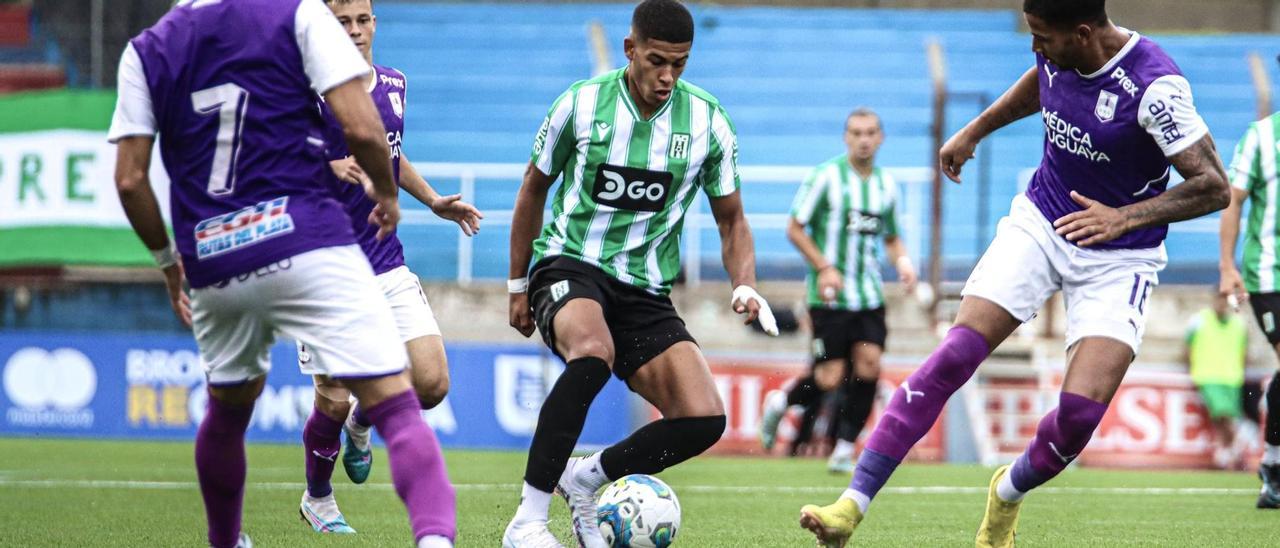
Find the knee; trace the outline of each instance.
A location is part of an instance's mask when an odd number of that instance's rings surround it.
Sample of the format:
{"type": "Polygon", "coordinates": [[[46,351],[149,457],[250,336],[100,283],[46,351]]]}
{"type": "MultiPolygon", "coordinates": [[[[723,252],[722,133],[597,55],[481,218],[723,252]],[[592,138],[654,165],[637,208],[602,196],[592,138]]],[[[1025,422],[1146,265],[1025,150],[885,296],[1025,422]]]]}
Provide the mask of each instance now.
{"type": "Polygon", "coordinates": [[[315,403],[314,408],[324,415],[336,421],[345,421],[350,410],[351,404],[349,400],[338,400],[327,398],[320,394],[316,394],[315,403]]]}
{"type": "Polygon", "coordinates": [[[875,382],[880,377],[880,364],[879,360],[860,360],[855,367],[855,377],[860,380],[867,382],[875,382]]]}
{"type": "Polygon", "coordinates": [[[572,361],[580,358],[589,357],[594,357],[603,359],[611,368],[614,362],[614,349],[611,341],[596,337],[587,337],[576,341],[568,348],[568,352],[564,353],[568,361],[572,361]]]}
{"type": "Polygon", "coordinates": [[[818,364],[814,367],[813,376],[814,385],[820,390],[824,392],[830,391],[837,387],[840,383],[844,374],[844,363],[839,360],[830,360],[818,364]]]}
{"type": "Polygon", "coordinates": [[[440,404],[447,395],[450,387],[450,382],[447,376],[442,375],[421,383],[415,386],[415,392],[422,409],[427,410],[431,409],[440,404]]]}

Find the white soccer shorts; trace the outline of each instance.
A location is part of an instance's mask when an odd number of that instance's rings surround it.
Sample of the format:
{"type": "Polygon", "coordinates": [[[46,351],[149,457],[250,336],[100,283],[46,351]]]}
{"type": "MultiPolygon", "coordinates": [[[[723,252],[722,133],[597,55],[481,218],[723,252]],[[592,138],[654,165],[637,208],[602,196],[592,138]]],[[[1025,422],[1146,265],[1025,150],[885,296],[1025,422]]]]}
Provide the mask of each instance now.
{"type": "Polygon", "coordinates": [[[302,373],[338,377],[372,377],[396,373],[407,368],[408,356],[396,333],[396,321],[368,262],[357,245],[316,249],[219,284],[192,290],[194,329],[203,364],[211,384],[236,384],[267,373],[270,369],[269,349],[277,335],[308,342],[306,361],[299,360],[302,373]]]}
{"type": "Polygon", "coordinates": [[[1014,197],[1009,215],[1000,221],[995,238],[969,277],[961,295],[980,297],[996,303],[1022,322],[1030,321],[1045,302],[1056,291],[1063,291],[1067,313],[1066,344],[1069,348],[1084,337],[1106,337],[1129,344],[1136,356],[1141,344],[1151,292],[1158,283],[1158,274],[1168,262],[1164,247],[1129,250],[1094,250],[1076,247],[1056,233],[1051,223],[1028,198],[1021,194],[1014,197]]]}
{"type": "Polygon", "coordinates": [[[430,335],[441,336],[441,331],[418,277],[407,266],[403,265],[377,276],[377,281],[390,305],[401,340],[407,342],[420,337],[430,335]]]}

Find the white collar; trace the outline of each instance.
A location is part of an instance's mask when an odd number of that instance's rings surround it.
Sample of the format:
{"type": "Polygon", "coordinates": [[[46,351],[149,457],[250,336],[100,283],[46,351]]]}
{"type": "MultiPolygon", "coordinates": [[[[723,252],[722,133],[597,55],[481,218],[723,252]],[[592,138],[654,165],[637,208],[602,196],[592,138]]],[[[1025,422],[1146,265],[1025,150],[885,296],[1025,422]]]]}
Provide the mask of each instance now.
{"type": "Polygon", "coordinates": [[[1098,70],[1090,74],[1080,74],[1077,68],[1076,72],[1084,79],[1092,79],[1103,75],[1111,71],[1131,50],[1135,48],[1140,39],[1139,33],[1120,27],[1116,27],[1121,31],[1130,33],[1130,38],[1120,51],[1098,70]]]}

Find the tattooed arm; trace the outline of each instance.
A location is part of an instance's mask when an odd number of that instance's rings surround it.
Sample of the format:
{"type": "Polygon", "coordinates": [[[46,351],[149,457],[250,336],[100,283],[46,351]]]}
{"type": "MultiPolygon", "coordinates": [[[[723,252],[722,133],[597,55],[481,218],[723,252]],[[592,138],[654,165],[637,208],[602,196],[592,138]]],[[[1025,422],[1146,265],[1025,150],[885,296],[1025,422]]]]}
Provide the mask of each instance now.
{"type": "Polygon", "coordinates": [[[960,173],[963,165],[974,156],[974,152],[979,142],[989,134],[1011,123],[1036,113],[1040,108],[1040,102],[1038,82],[1038,68],[1033,66],[994,103],[949,139],[939,152],[940,165],[944,174],[953,181],[960,182],[960,173]]]}
{"type": "Polygon", "coordinates": [[[1211,135],[1206,134],[1198,142],[1171,157],[1170,162],[1186,180],[1158,196],[1118,208],[1112,208],[1072,191],[1071,197],[1085,209],[1063,216],[1054,223],[1059,234],[1083,247],[1104,243],[1134,230],[1195,218],[1220,210],[1228,206],[1231,196],[1226,173],[1211,135]]]}

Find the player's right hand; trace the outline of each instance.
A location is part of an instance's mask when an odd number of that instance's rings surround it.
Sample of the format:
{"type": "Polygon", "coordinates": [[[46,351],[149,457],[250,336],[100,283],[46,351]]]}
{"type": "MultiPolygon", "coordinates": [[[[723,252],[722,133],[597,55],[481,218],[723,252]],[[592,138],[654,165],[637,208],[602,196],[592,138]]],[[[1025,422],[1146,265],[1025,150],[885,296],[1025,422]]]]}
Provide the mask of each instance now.
{"type": "Polygon", "coordinates": [[[183,289],[185,277],[181,261],[180,261],[162,270],[171,306],[180,322],[188,328],[192,328],[192,315],[190,298],[183,289]]]}
{"type": "Polygon", "coordinates": [[[1219,293],[1229,298],[1234,296],[1235,300],[1235,307],[1238,308],[1239,303],[1244,302],[1247,295],[1240,272],[1233,265],[1220,269],[1219,293]]]}
{"type": "Polygon", "coordinates": [[[370,213],[368,220],[370,224],[378,226],[379,230],[376,237],[379,242],[394,231],[400,219],[400,211],[398,205],[398,199],[394,198],[388,199],[381,199],[370,213]]]}
{"type": "Polygon", "coordinates": [[[530,337],[535,330],[535,326],[532,315],[532,311],[529,305],[528,296],[527,292],[509,293],[509,325],[513,327],[525,337],[530,337]]]}
{"type": "Polygon", "coordinates": [[[824,303],[829,304],[836,302],[838,295],[844,290],[844,282],[843,277],[837,268],[830,266],[821,270],[818,275],[818,284],[821,297],[824,303]]]}
{"type": "Polygon", "coordinates": [[[957,184],[961,182],[961,171],[963,166],[968,160],[973,158],[978,143],[977,139],[971,139],[963,128],[951,137],[939,151],[939,162],[942,173],[957,184]]]}

